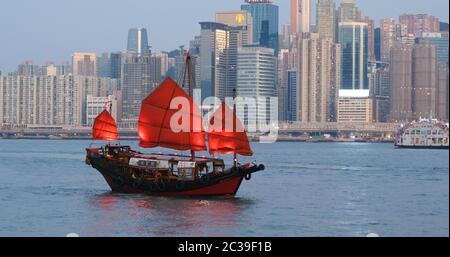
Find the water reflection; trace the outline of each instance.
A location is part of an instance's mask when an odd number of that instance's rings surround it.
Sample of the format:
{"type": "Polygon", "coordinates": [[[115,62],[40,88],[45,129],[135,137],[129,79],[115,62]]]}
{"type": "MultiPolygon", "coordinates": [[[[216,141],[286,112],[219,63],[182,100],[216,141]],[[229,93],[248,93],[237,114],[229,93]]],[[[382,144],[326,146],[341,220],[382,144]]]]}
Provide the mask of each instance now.
{"type": "Polygon", "coordinates": [[[90,202],[90,206],[98,213],[93,221],[93,225],[87,233],[94,235],[111,235],[115,236],[126,235],[149,236],[224,236],[230,234],[238,229],[244,222],[241,217],[245,211],[253,205],[253,201],[248,199],[242,198],[227,199],[207,198],[203,199],[197,198],[177,198],[155,197],[143,195],[128,195],[120,194],[106,193],[101,195],[93,196],[90,202]]]}

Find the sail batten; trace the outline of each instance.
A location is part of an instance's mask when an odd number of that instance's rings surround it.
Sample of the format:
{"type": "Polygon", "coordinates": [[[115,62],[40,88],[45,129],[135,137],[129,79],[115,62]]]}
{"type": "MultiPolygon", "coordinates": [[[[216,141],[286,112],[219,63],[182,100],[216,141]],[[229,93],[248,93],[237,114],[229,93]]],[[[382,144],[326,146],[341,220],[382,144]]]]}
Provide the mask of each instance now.
{"type": "Polygon", "coordinates": [[[118,140],[119,136],[118,135],[118,131],[115,120],[114,119],[107,110],[104,110],[103,112],[98,115],[94,121],[92,135],[92,139],[95,140],[100,140],[113,141],[118,140]]]}
{"type": "Polygon", "coordinates": [[[149,95],[142,103],[138,124],[138,131],[141,147],[148,148],[161,147],[184,151],[188,150],[197,151],[202,151],[206,150],[205,139],[205,133],[202,124],[198,132],[193,130],[193,124],[201,124],[201,116],[198,108],[194,103],[191,97],[187,95],[185,91],[174,81],[168,77],[164,82],[149,95]],[[189,127],[184,127],[181,132],[174,132],[171,127],[171,120],[175,114],[185,117],[189,117],[189,127]],[[177,97],[186,98],[189,103],[189,112],[179,109],[171,109],[171,101],[177,97]]]}
{"type": "Polygon", "coordinates": [[[233,111],[223,102],[221,106],[214,114],[210,121],[210,126],[208,134],[208,143],[210,154],[239,154],[245,156],[252,156],[253,153],[250,147],[247,134],[242,123],[237,117],[235,112],[233,111]]]}

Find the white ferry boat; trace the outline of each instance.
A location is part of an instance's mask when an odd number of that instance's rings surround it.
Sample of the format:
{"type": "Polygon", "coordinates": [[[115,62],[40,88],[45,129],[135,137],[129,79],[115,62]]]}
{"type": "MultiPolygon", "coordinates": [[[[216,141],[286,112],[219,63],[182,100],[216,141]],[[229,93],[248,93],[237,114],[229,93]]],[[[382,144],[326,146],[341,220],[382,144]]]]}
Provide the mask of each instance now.
{"type": "Polygon", "coordinates": [[[395,146],[401,148],[416,148],[439,149],[449,149],[449,123],[446,124],[435,119],[422,119],[418,121],[414,121],[405,125],[402,124],[398,130],[396,135],[395,146]]]}

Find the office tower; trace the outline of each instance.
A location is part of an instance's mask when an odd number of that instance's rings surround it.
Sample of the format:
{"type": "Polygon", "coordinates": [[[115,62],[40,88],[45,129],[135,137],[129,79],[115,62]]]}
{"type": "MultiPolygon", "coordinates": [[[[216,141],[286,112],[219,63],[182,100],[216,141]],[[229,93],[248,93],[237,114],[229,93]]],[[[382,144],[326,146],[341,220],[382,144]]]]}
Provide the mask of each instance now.
{"type": "Polygon", "coordinates": [[[443,64],[448,64],[449,58],[448,54],[449,50],[449,36],[448,32],[442,32],[438,33],[423,33],[422,35],[418,40],[419,42],[423,42],[431,44],[436,46],[437,52],[437,57],[438,63],[443,64]]]}
{"type": "Polygon", "coordinates": [[[111,53],[110,56],[110,76],[111,78],[120,80],[122,76],[122,53],[118,52],[114,53],[111,53]]]}
{"type": "Polygon", "coordinates": [[[437,118],[447,121],[449,120],[449,68],[447,64],[444,64],[440,63],[439,65],[438,63],[438,87],[436,93],[436,104],[437,118]]]}
{"type": "Polygon", "coordinates": [[[285,109],[286,117],[286,121],[290,122],[294,122],[297,121],[297,71],[295,70],[288,70],[287,75],[288,79],[287,84],[287,88],[286,101],[285,99],[286,105],[286,111],[285,109]]]}
{"type": "Polygon", "coordinates": [[[137,119],[138,115],[139,117],[141,103],[144,98],[153,90],[156,85],[155,80],[151,75],[152,74],[151,59],[149,55],[137,56],[139,55],[133,55],[127,59],[124,65],[123,72],[122,95],[123,93],[123,119],[132,120],[137,119]]]}
{"type": "Polygon", "coordinates": [[[368,67],[368,32],[366,23],[354,22],[341,22],[339,25],[339,42],[341,46],[341,60],[342,64],[341,73],[341,88],[340,93],[346,94],[350,96],[368,96],[369,91],[367,71],[368,67]]]}
{"type": "Polygon", "coordinates": [[[336,6],[334,0],[318,0],[317,4],[316,15],[316,19],[317,33],[319,33],[320,38],[324,38],[332,39],[336,43],[336,6]]]}
{"type": "Polygon", "coordinates": [[[379,27],[377,28],[375,28],[374,37],[374,46],[375,58],[377,61],[381,61],[381,28],[379,27]]]}
{"type": "Polygon", "coordinates": [[[58,70],[57,66],[53,65],[55,64],[51,62],[48,62],[46,65],[42,66],[42,75],[47,76],[57,76],[58,74],[58,70]]]}
{"type": "Polygon", "coordinates": [[[336,121],[336,99],[338,95],[339,83],[340,55],[340,45],[335,45],[331,39],[320,39],[319,34],[315,33],[311,33],[308,38],[302,39],[300,50],[300,64],[298,70],[298,87],[297,91],[298,115],[298,121],[303,122],[329,122],[336,121]]]}
{"type": "Polygon", "coordinates": [[[413,75],[412,79],[414,88],[413,91],[413,116],[417,119],[421,117],[436,117],[436,104],[437,74],[437,65],[436,46],[425,43],[414,44],[412,57],[413,63],[412,71],[413,75]]]}
{"type": "Polygon", "coordinates": [[[412,109],[412,105],[413,101],[412,94],[413,87],[412,82],[412,52],[413,50],[411,45],[397,43],[391,48],[390,55],[390,71],[391,75],[390,104],[390,120],[395,122],[411,120],[413,116],[412,109]]]}
{"type": "Polygon", "coordinates": [[[94,77],[97,76],[97,61],[96,54],[94,53],[86,53],[74,52],[72,58],[72,66],[73,72],[72,72],[74,76],[90,76],[94,77]]]}
{"type": "MultiPolygon", "coordinates": [[[[247,106],[247,109],[242,106],[238,107],[237,114],[250,129],[256,129],[253,125],[260,124],[258,120],[265,121],[269,121],[272,112],[277,113],[279,110],[272,110],[270,104],[269,105],[270,97],[276,97],[276,90],[275,86],[276,82],[276,59],[273,49],[255,46],[246,46],[238,48],[237,75],[237,96],[243,98],[243,102],[247,99],[255,101],[256,106],[247,106]]],[[[243,104],[238,102],[238,105],[243,104]]]]}
{"type": "Polygon", "coordinates": [[[133,28],[129,30],[128,35],[127,52],[131,53],[136,54],[139,56],[144,55],[148,50],[149,44],[147,30],[144,28],[133,28]]]}
{"type": "Polygon", "coordinates": [[[253,18],[249,12],[242,10],[238,11],[224,11],[216,12],[215,19],[215,23],[221,23],[231,27],[240,27],[242,31],[241,36],[241,40],[242,44],[253,44],[253,18]]]}
{"type": "Polygon", "coordinates": [[[237,48],[243,45],[241,39],[242,32],[245,30],[245,27],[231,27],[221,23],[209,22],[201,22],[200,49],[200,72],[201,80],[200,84],[202,91],[202,99],[212,96],[218,97],[223,100],[226,97],[232,97],[237,81],[237,48]]]}
{"type": "Polygon", "coordinates": [[[100,77],[111,77],[111,59],[110,54],[106,53],[101,54],[103,55],[97,57],[97,76],[100,77]]]}
{"type": "Polygon", "coordinates": [[[412,34],[416,37],[421,37],[423,32],[428,32],[432,33],[440,31],[440,23],[438,18],[430,15],[424,14],[415,14],[417,15],[409,14],[404,14],[399,17],[399,22],[407,27],[408,34],[412,34]]]}
{"type": "Polygon", "coordinates": [[[280,53],[278,54],[277,71],[278,72],[277,77],[277,86],[278,106],[279,104],[278,111],[278,116],[280,121],[286,121],[287,117],[286,111],[287,109],[287,93],[288,81],[289,59],[289,49],[280,49],[280,53]]]}
{"type": "Polygon", "coordinates": [[[278,6],[273,4],[273,0],[246,0],[247,4],[243,4],[240,9],[249,12],[253,19],[253,43],[258,44],[263,47],[271,48],[275,50],[274,54],[278,56],[279,46],[279,10],[278,6]]]}
{"type": "Polygon", "coordinates": [[[361,21],[361,13],[359,9],[356,5],[353,0],[342,0],[340,5],[338,9],[338,21],[341,22],[357,22],[361,21]]]}
{"type": "Polygon", "coordinates": [[[200,61],[201,38],[201,36],[195,36],[194,40],[190,41],[189,51],[191,54],[191,59],[192,69],[194,81],[194,88],[200,89],[201,87],[201,78],[200,74],[201,70],[200,61]]]}
{"type": "Polygon", "coordinates": [[[308,33],[311,32],[311,0],[291,0],[291,34],[296,34],[300,36],[304,33],[308,33]]]}
{"type": "Polygon", "coordinates": [[[367,52],[368,56],[368,60],[372,61],[376,59],[375,54],[375,45],[374,47],[375,41],[374,43],[375,37],[375,25],[374,20],[370,19],[369,17],[365,16],[363,20],[361,21],[367,24],[368,34],[368,47],[367,52]]]}

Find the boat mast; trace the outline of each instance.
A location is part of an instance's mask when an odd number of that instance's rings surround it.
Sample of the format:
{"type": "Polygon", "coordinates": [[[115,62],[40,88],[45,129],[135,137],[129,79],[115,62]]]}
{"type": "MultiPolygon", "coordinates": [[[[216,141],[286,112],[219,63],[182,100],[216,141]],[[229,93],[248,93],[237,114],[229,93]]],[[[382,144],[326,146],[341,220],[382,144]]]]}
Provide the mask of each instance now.
{"type": "MultiPolygon", "coordinates": [[[[233,89],[233,117],[237,117],[236,114],[236,100],[235,102],[236,96],[236,89],[237,88],[233,89]]],[[[238,160],[237,159],[237,155],[235,151],[234,154],[233,163],[234,167],[237,167],[238,160]]],[[[237,120],[233,119],[233,132],[236,132],[236,121],[237,120]]]]}
{"type": "MultiPolygon", "coordinates": [[[[191,71],[192,73],[191,66],[191,59],[190,52],[187,52],[186,56],[186,60],[183,78],[183,88],[186,81],[186,74],[188,78],[188,94],[191,98],[193,97],[193,93],[192,80],[191,81],[192,76],[191,71]]],[[[191,154],[192,160],[195,160],[195,151],[193,150],[191,150],[191,154]]],[[[193,128],[193,123],[192,125],[193,120],[191,120],[191,125],[193,128]]],[[[194,106],[191,106],[191,108],[194,108],[194,106]]],[[[191,112],[193,111],[192,109],[191,112]]]]}

